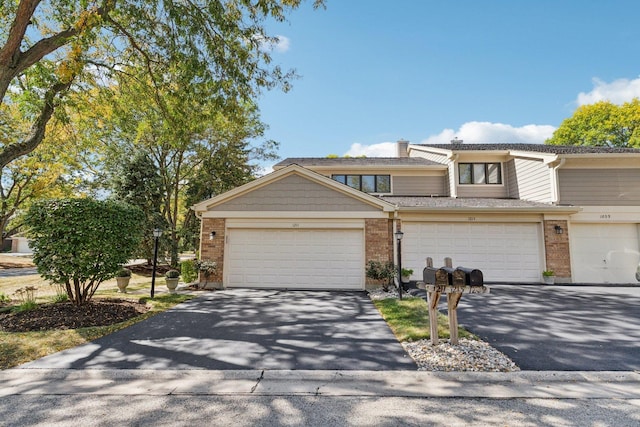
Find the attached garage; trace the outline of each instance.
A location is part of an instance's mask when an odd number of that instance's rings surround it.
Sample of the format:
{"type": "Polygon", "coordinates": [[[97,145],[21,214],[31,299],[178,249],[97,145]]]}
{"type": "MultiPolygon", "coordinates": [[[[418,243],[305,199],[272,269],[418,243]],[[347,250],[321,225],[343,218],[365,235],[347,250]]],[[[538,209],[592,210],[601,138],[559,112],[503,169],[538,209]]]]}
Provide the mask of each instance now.
{"type": "Polygon", "coordinates": [[[535,223],[427,222],[404,222],[403,255],[403,266],[414,269],[413,280],[420,280],[426,257],[433,257],[435,265],[441,265],[445,257],[452,257],[454,266],[476,267],[483,271],[485,282],[539,282],[543,264],[542,262],[543,246],[540,224],[535,223]]]}
{"type": "Polygon", "coordinates": [[[621,284],[638,283],[640,258],[639,237],[639,224],[572,223],[570,230],[571,252],[573,279],[574,283],[616,283],[621,284]]]}
{"type": "Polygon", "coordinates": [[[229,228],[228,233],[225,272],[225,287],[308,289],[332,289],[345,290],[364,289],[364,225],[359,229],[247,229],[229,228]]]}

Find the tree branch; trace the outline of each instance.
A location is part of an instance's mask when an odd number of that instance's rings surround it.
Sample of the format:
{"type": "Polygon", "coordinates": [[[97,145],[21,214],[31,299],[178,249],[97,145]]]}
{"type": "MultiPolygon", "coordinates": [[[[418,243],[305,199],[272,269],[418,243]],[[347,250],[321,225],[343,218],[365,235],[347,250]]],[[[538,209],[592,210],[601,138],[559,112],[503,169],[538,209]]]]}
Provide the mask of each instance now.
{"type": "Polygon", "coordinates": [[[66,83],[58,83],[53,85],[46,93],[44,98],[45,102],[38,117],[32,126],[29,134],[26,139],[21,142],[11,144],[3,148],[0,152],[0,168],[3,168],[14,160],[33,151],[44,139],[46,126],[52,116],[55,106],[55,98],[59,93],[67,90],[70,86],[71,82],[66,83]]]}

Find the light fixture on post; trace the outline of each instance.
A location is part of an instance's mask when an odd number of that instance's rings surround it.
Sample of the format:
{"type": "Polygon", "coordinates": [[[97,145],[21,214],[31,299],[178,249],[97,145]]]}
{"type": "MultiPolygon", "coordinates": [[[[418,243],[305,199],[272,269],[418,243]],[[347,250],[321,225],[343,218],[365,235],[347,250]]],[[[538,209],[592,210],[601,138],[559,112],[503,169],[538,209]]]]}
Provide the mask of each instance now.
{"type": "Polygon", "coordinates": [[[152,273],[151,294],[151,298],[154,298],[155,286],[155,279],[157,266],[158,246],[158,241],[162,234],[162,230],[158,228],[153,229],[154,245],[154,251],[153,266],[152,273]]]}
{"type": "Polygon", "coordinates": [[[559,225],[555,225],[554,228],[556,234],[563,234],[563,228],[559,225]]]}
{"type": "Polygon", "coordinates": [[[400,301],[402,298],[402,284],[401,280],[402,274],[401,246],[401,242],[404,234],[401,230],[395,231],[395,236],[397,243],[397,252],[398,268],[397,272],[398,288],[398,294],[400,301]]]}

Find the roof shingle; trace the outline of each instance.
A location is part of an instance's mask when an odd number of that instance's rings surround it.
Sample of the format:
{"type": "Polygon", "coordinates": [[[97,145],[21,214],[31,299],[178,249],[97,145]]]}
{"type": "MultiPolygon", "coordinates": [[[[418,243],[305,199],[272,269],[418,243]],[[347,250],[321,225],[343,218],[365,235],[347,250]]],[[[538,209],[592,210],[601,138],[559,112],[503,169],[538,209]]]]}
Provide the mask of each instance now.
{"type": "Polygon", "coordinates": [[[513,143],[477,144],[467,144],[462,143],[458,144],[411,144],[414,145],[454,151],[491,151],[493,150],[504,151],[508,150],[513,151],[523,151],[544,153],[557,154],[581,154],[604,153],[636,153],[640,154],[640,149],[634,148],[605,147],[597,146],[578,146],[556,145],[513,143]]]}

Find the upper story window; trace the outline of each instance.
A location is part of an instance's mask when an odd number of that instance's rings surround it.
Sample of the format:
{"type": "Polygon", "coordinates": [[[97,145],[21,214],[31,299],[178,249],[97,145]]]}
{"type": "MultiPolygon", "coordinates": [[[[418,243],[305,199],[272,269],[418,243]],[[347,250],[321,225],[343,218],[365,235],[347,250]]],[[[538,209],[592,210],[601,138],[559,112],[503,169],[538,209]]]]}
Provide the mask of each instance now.
{"type": "Polygon", "coordinates": [[[391,193],[391,184],[390,175],[332,175],[332,179],[358,190],[368,193],[391,193]]]}
{"type": "Polygon", "coordinates": [[[458,165],[459,169],[459,184],[502,184],[501,163],[461,163],[458,165]]]}

